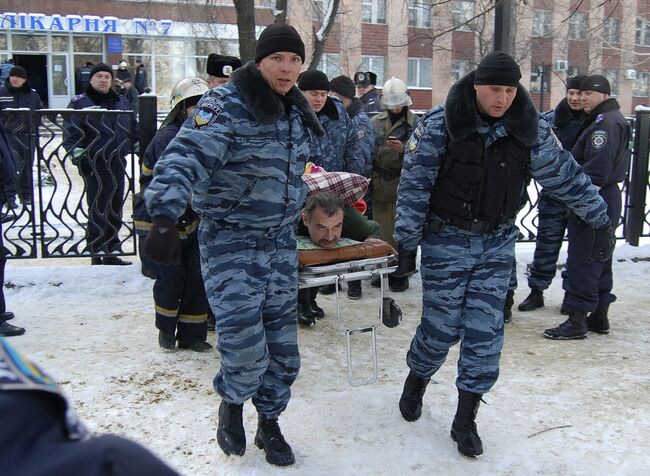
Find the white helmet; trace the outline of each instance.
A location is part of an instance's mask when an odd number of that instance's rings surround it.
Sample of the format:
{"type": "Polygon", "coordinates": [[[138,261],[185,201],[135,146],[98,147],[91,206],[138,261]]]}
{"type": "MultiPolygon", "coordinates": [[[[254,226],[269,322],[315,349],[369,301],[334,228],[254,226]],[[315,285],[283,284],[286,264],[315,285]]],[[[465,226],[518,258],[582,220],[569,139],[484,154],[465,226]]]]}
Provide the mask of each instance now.
{"type": "Polygon", "coordinates": [[[202,79],[193,77],[183,79],[175,84],[172,90],[170,101],[171,110],[166,117],[161,126],[162,127],[166,126],[174,120],[180,112],[183,102],[187,99],[194,97],[200,97],[209,90],[208,84],[202,79]]]}
{"type": "Polygon", "coordinates": [[[408,106],[412,105],[412,101],[407,92],[407,87],[403,81],[394,77],[393,77],[385,82],[382,91],[382,103],[385,108],[394,108],[402,106],[408,106]]]}

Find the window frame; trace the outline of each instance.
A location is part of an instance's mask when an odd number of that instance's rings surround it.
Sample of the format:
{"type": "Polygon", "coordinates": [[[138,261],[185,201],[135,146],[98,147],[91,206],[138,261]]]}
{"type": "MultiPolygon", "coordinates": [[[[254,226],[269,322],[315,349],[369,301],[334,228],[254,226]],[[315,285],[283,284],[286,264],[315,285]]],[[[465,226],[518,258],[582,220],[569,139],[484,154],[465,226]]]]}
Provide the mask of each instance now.
{"type": "Polygon", "coordinates": [[[431,58],[419,57],[409,57],[407,60],[407,88],[414,89],[432,89],[433,87],[432,75],[433,71],[433,62],[431,58]],[[414,63],[416,67],[415,72],[416,83],[412,83],[412,66],[414,63]],[[422,72],[422,67],[423,63],[428,63],[428,75],[422,72]]]}

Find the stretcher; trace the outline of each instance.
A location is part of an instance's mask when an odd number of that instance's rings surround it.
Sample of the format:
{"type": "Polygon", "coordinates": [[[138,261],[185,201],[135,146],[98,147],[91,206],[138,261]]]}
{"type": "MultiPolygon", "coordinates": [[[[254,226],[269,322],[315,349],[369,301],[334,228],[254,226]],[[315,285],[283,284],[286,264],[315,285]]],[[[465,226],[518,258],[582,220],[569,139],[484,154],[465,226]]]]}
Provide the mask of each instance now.
{"type": "MultiPolygon", "coordinates": [[[[387,294],[388,288],[388,275],[395,271],[397,262],[396,255],[393,249],[383,241],[384,256],[366,256],[381,253],[378,249],[368,253],[366,249],[362,250],[360,259],[348,259],[341,261],[343,255],[349,255],[352,247],[341,254],[334,253],[329,256],[339,262],[329,263],[327,258],[305,259],[306,250],[299,250],[300,263],[298,285],[302,289],[333,284],[335,289],[336,317],[340,332],[345,335],[346,341],[347,367],[347,378],[351,386],[355,387],[370,384],[377,380],[378,372],[378,365],[376,335],[377,328],[382,324],[388,327],[396,327],[401,321],[401,310],[387,294]],[[380,290],[378,308],[378,322],[365,327],[349,327],[345,325],[342,313],[341,298],[338,284],[342,282],[359,280],[380,277],[380,290]],[[361,337],[369,337],[372,368],[372,375],[365,379],[359,379],[354,377],[353,344],[361,337]]],[[[377,243],[371,243],[376,247],[377,243]]]]}

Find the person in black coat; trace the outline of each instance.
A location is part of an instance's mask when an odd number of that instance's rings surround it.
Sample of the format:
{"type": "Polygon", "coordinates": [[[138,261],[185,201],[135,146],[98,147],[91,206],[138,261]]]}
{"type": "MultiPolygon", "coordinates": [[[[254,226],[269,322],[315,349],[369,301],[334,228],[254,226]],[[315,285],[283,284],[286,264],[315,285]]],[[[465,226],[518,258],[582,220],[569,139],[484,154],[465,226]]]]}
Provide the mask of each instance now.
{"type": "MultiPolygon", "coordinates": [[[[30,146],[29,125],[26,115],[22,114],[4,115],[5,129],[9,136],[14,157],[18,159],[19,176],[17,185],[19,198],[23,204],[30,205],[33,200],[33,163],[34,157],[30,146]]],[[[43,107],[39,94],[31,88],[28,80],[26,70],[20,66],[15,66],[9,71],[9,76],[0,90],[0,110],[24,108],[32,110],[39,109],[43,107]]]]}
{"type": "Polygon", "coordinates": [[[126,438],[110,434],[93,436],[78,418],[61,389],[54,380],[10,346],[6,340],[0,337],[0,398],[0,413],[2,420],[0,427],[0,475],[58,475],[75,476],[98,475],[127,476],[131,475],[146,476],[178,476],[178,473],[144,447],[126,438]]]}
{"type": "Polygon", "coordinates": [[[148,84],[148,78],[147,80],[148,75],[144,64],[140,64],[136,70],[134,82],[134,86],[138,93],[139,94],[143,94],[147,88],[148,84]]]}
{"type": "MultiPolygon", "coordinates": [[[[0,124],[0,208],[6,200],[6,190],[12,188],[16,179],[16,171],[11,149],[9,145],[9,140],[1,123],[0,124]]],[[[3,239],[2,223],[0,220],[0,336],[14,336],[23,334],[26,329],[11,325],[7,321],[13,318],[14,314],[6,310],[6,306],[4,294],[4,274],[6,262],[5,249],[3,239]]]]}
{"type": "MultiPolygon", "coordinates": [[[[108,115],[103,114],[67,115],[64,127],[64,139],[62,145],[71,156],[71,160],[77,167],[86,184],[86,196],[89,213],[88,226],[86,236],[89,250],[92,256],[92,264],[117,265],[128,265],[132,263],[113,256],[102,257],[97,254],[120,252],[120,244],[119,231],[122,225],[122,209],[124,200],[125,156],[132,151],[130,137],[133,119],[132,114],[108,115]]],[[[112,90],[113,76],[112,68],[102,62],[93,67],[90,82],[84,94],[74,97],[67,108],[77,110],[95,108],[130,111],[131,107],[126,99],[112,90]]]]}

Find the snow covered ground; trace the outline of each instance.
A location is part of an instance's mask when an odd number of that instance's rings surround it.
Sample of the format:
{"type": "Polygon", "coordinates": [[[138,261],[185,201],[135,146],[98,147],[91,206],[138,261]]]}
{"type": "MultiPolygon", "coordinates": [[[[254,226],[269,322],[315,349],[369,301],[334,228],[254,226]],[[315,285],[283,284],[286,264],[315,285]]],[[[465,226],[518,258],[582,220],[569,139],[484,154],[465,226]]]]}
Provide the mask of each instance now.
{"type": "MultiPolygon", "coordinates": [[[[347,383],[345,340],[336,321],[333,298],[318,297],[328,315],[313,328],[299,330],[302,366],[289,407],[279,422],[297,457],[296,465],[285,470],[269,466],[253,443],[257,415],[249,402],[244,407],[248,446],[244,457],[226,457],[218,448],[215,437],[219,399],[212,388],[212,379],[219,364],[217,351],[204,355],[186,351],[164,353],[158,348],[151,294],[152,281],[140,275],[138,264],[127,267],[89,266],[89,259],[10,261],[6,274],[8,308],[18,315],[13,323],[28,328],[24,336],[10,338],[10,344],[42,366],[61,383],[83,420],[93,431],[120,433],[144,444],[184,475],[257,475],[280,474],[321,475],[470,474],[479,475],[644,474],[650,462],[650,374],[650,294],[647,280],[650,275],[650,244],[635,248],[620,243],[615,254],[615,291],[619,298],[611,310],[612,332],[607,336],[591,335],[583,341],[561,342],[542,339],[541,332],[565,319],[559,315],[562,293],[559,278],[545,294],[546,308],[530,313],[514,312],[513,322],[507,325],[500,379],[479,410],[478,427],[486,453],[475,461],[460,456],[448,434],[456,403],[456,347],[427,390],[423,418],[412,424],[401,419],[397,404],[407,369],[404,358],[419,318],[421,298],[419,276],[413,277],[409,291],[394,296],[404,313],[403,325],[393,329],[383,327],[378,331],[379,377],[375,384],[354,388],[347,383]]],[[[364,300],[353,302],[343,297],[344,317],[351,327],[375,322],[378,291],[364,284],[364,300]]],[[[527,295],[525,269],[532,256],[531,244],[518,244],[518,284],[516,305],[527,295]]],[[[367,341],[361,340],[354,355],[360,379],[370,372],[367,341]]]]}

